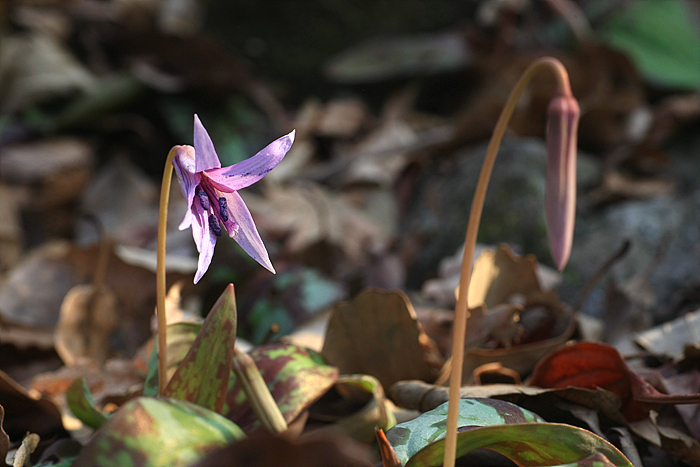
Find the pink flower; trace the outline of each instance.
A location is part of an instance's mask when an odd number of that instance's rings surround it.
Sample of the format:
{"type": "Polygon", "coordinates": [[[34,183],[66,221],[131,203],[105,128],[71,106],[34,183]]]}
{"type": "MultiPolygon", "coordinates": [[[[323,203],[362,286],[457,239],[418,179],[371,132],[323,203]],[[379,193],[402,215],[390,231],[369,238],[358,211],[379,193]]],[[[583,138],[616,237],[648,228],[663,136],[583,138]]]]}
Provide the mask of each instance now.
{"type": "Polygon", "coordinates": [[[252,157],[231,166],[222,168],[210,137],[196,114],[194,120],[194,146],[181,146],[172,162],[178,178],[180,188],[190,207],[179,227],[180,231],[192,226],[193,237],[199,252],[198,268],[194,280],[195,284],[199,281],[210,265],[217,239],[225,231],[254,259],[271,272],[275,273],[267,252],[248,209],[237,191],[250,185],[261,179],[281,161],[293,144],[295,131],[278,139],[252,157]]]}

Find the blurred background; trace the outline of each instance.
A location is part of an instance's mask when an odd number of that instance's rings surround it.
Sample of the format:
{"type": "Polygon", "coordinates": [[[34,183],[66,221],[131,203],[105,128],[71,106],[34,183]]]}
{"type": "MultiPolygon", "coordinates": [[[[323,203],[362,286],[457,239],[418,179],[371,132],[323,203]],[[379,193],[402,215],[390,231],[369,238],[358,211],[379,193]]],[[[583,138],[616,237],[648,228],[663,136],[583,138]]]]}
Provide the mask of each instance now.
{"type": "Polygon", "coordinates": [[[177,187],[173,187],[168,238],[169,285],[180,280],[183,309],[197,315],[208,309],[229,281],[236,284],[241,335],[256,344],[263,340],[274,323],[281,327],[276,339],[331,305],[367,287],[402,288],[419,304],[449,310],[472,196],[488,138],[510,88],[534,57],[553,54],[566,65],[581,109],[578,213],[572,261],[563,274],[553,273],[544,224],[545,109],[553,88],[552,76],[538,76],[522,98],[496,164],[479,237],[483,244],[508,243],[518,254],[534,254],[563,301],[593,317],[615,322],[604,341],[629,340],[630,333],[696,310],[700,301],[700,3],[688,0],[380,0],[355,2],[248,0],[13,0],[0,3],[0,320],[4,369],[21,382],[62,364],[53,350],[53,335],[60,320],[62,301],[72,286],[94,281],[100,244],[110,251],[105,281],[116,293],[119,319],[106,319],[104,355],[132,357],[149,337],[155,296],[155,248],[159,184],[166,156],[173,144],[192,144],[193,115],[197,113],[210,134],[224,166],[243,160],[294,128],[298,138],[283,162],[258,185],[242,191],[279,274],[272,276],[243,254],[234,241],[220,240],[211,269],[196,287],[191,284],[197,258],[191,232],[176,230],[186,208],[177,187]],[[630,245],[617,263],[604,266],[628,241],[630,245]]]}

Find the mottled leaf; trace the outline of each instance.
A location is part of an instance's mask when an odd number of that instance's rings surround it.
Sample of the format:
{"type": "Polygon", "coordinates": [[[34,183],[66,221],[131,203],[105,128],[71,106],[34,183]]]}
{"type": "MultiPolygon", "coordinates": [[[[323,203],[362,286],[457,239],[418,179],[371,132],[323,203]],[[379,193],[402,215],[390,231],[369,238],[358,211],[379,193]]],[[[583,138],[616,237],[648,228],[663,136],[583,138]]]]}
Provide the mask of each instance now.
{"type": "MultiPolygon", "coordinates": [[[[628,460],[608,442],[588,431],[567,425],[546,423],[537,415],[513,404],[492,399],[460,399],[459,430],[457,444],[457,457],[462,456],[478,448],[486,448],[501,453],[523,467],[567,464],[585,466],[592,460],[603,462],[603,457],[616,466],[632,467],[628,460]],[[598,453],[604,455],[596,457],[598,453]]],[[[406,467],[425,467],[442,465],[444,453],[444,437],[446,429],[447,403],[408,422],[397,425],[387,432],[387,438],[406,467]]]]}
{"type": "MultiPolygon", "coordinates": [[[[326,364],[318,353],[312,350],[297,346],[285,344],[273,344],[253,349],[250,353],[287,423],[291,422],[332,387],[338,376],[338,369],[326,364]]],[[[257,429],[260,425],[247,401],[243,389],[236,381],[235,375],[232,375],[223,413],[248,433],[257,429]]]]}
{"type": "MultiPolygon", "coordinates": [[[[458,433],[457,446],[457,457],[462,456],[478,448],[485,448],[498,452],[524,467],[556,466],[564,464],[574,466],[592,466],[601,467],[612,464],[617,467],[632,467],[631,463],[611,444],[589,431],[569,425],[548,423],[526,423],[520,424],[480,427],[458,433]],[[608,463],[601,464],[600,456],[596,461],[596,454],[601,454],[608,463]]],[[[406,467],[425,467],[442,465],[444,454],[444,438],[421,450],[406,463],[406,467]]]]}
{"type": "Polygon", "coordinates": [[[236,308],[234,287],[230,283],[207,317],[195,341],[184,359],[169,382],[162,395],[192,402],[220,413],[224,406],[232,367],[232,363],[236,334],[236,308]]]}
{"type": "Polygon", "coordinates": [[[92,437],[73,464],[74,467],[92,467],[98,465],[102,467],[182,467],[189,466],[216,448],[244,438],[244,434],[235,424],[216,413],[190,402],[167,398],[158,399],[146,397],[142,397],[125,403],[92,437]]]}
{"type": "MultiPolygon", "coordinates": [[[[183,322],[179,322],[167,325],[167,358],[168,362],[167,367],[167,371],[168,381],[170,379],[191,348],[201,328],[202,324],[183,322]]],[[[155,341],[151,354],[150,353],[148,374],[144,384],[143,395],[153,397],[158,396],[158,370],[157,341],[155,341]]]]}
{"type": "Polygon", "coordinates": [[[89,388],[84,377],[75,380],[66,392],[66,397],[67,403],[73,415],[86,425],[93,428],[98,428],[109,418],[96,408],[89,388]]]}
{"type": "MultiPolygon", "coordinates": [[[[386,433],[387,438],[404,464],[416,453],[436,440],[445,436],[448,404],[444,403],[438,407],[421,415],[414,419],[397,425],[386,433]]],[[[458,427],[475,427],[521,423],[544,422],[539,416],[514,404],[494,399],[476,398],[474,399],[460,399],[460,407],[458,421],[458,427]]]]}

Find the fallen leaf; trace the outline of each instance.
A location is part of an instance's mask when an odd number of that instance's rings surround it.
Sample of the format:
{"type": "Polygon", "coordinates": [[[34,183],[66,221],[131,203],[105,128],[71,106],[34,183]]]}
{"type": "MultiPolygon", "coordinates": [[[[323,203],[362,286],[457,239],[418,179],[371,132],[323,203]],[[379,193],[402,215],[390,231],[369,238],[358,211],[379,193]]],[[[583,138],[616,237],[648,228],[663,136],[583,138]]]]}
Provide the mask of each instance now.
{"type": "Polygon", "coordinates": [[[60,413],[57,407],[49,400],[45,398],[38,399],[30,397],[27,391],[7,376],[4,372],[0,372],[0,404],[5,410],[4,430],[13,442],[20,441],[27,432],[38,433],[43,440],[52,440],[69,436],[68,432],[64,429],[60,413]]]}
{"type": "Polygon", "coordinates": [[[582,342],[564,347],[551,353],[537,364],[528,383],[534,386],[549,388],[563,388],[573,386],[592,389],[599,387],[617,394],[622,404],[621,411],[628,421],[637,421],[647,417],[650,410],[661,404],[692,403],[700,402],[700,394],[680,395],[667,395],[661,393],[631,370],[617,350],[613,347],[605,344],[592,342],[582,342]]]}
{"type": "Polygon", "coordinates": [[[662,355],[672,357],[677,363],[683,359],[686,346],[696,346],[700,335],[700,310],[694,312],[688,313],[674,320],[641,332],[636,335],[635,342],[648,351],[656,355],[662,355]]]}
{"type": "Polygon", "coordinates": [[[108,288],[103,286],[96,291],[94,285],[76,285],[68,292],[61,306],[60,315],[55,332],[55,342],[56,350],[66,366],[72,366],[79,358],[91,358],[100,366],[106,361],[109,351],[109,337],[118,325],[120,314],[116,304],[117,300],[116,295],[108,288]]]}
{"type": "Polygon", "coordinates": [[[338,367],[342,374],[366,374],[376,377],[386,389],[398,381],[409,379],[419,379],[431,381],[435,378],[437,367],[441,361],[434,344],[422,330],[409,300],[402,292],[366,289],[349,302],[342,303],[335,306],[329,322],[322,354],[330,363],[338,367]]]}
{"type": "Polygon", "coordinates": [[[21,238],[22,232],[20,225],[19,210],[12,189],[4,183],[0,183],[0,275],[3,275],[7,270],[16,265],[19,260],[22,244],[21,238]]]}
{"type": "Polygon", "coordinates": [[[4,409],[0,404],[0,459],[6,459],[10,446],[10,439],[4,429],[4,421],[5,413],[4,409]]]}

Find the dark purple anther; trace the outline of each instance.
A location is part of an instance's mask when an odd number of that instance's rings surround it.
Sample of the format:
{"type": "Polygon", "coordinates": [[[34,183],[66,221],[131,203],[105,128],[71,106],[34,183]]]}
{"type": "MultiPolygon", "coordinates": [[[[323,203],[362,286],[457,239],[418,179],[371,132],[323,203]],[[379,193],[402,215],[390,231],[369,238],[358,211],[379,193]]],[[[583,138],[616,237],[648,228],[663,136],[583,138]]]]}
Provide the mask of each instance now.
{"type": "Polygon", "coordinates": [[[227,207],[227,202],[225,198],[224,197],[220,197],[219,199],[218,197],[218,202],[219,206],[221,219],[225,222],[227,222],[229,218],[229,213],[227,207]]]}
{"type": "Polygon", "coordinates": [[[204,190],[199,186],[198,185],[195,189],[195,193],[199,200],[201,207],[207,212],[210,208],[210,201],[208,196],[204,190]]]}
{"type": "Polygon", "coordinates": [[[210,214],[208,218],[209,224],[209,225],[211,229],[217,237],[220,237],[222,234],[221,226],[220,226],[219,222],[215,216],[216,215],[210,214]]]}

